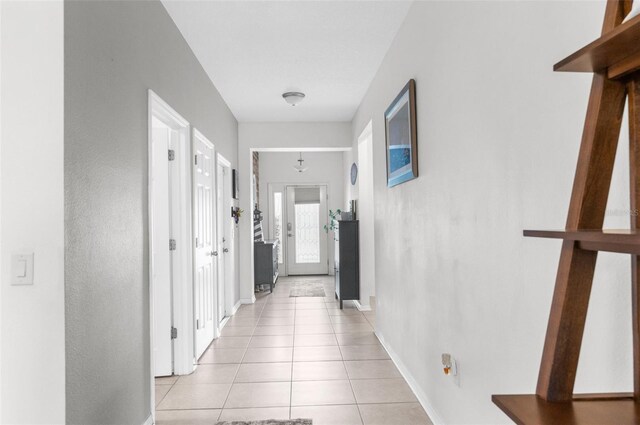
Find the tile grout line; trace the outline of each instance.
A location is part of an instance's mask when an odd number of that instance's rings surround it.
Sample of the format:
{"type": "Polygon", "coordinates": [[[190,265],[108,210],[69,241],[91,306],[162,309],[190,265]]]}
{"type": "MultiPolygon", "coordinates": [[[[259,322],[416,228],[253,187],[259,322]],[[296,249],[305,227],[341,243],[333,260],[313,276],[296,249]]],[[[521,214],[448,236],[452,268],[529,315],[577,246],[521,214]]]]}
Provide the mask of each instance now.
{"type": "MultiPolygon", "coordinates": [[[[364,423],[363,411],[363,407],[368,405],[372,406],[379,405],[406,405],[415,403],[415,401],[368,402],[362,403],[358,403],[353,385],[353,381],[362,381],[373,380],[384,381],[402,378],[393,376],[379,377],[365,373],[365,377],[352,379],[346,367],[346,362],[388,361],[389,357],[381,358],[376,358],[378,354],[376,350],[368,351],[366,347],[378,345],[376,344],[353,344],[353,342],[360,342],[357,338],[353,340],[349,339],[350,344],[340,344],[338,336],[342,334],[347,337],[349,334],[368,333],[370,332],[358,331],[360,323],[351,323],[350,319],[343,323],[338,317],[350,317],[350,314],[330,314],[334,311],[335,305],[334,299],[329,301],[325,298],[322,303],[299,302],[299,299],[294,300],[294,303],[290,303],[292,308],[283,311],[288,311],[293,312],[293,319],[291,329],[293,329],[291,336],[292,344],[290,347],[250,347],[250,344],[258,337],[268,342],[268,338],[274,338],[273,344],[278,345],[283,337],[277,336],[287,332],[287,330],[275,332],[276,335],[256,335],[257,328],[261,319],[272,316],[266,316],[266,311],[277,311],[270,308],[279,304],[278,301],[283,301],[284,297],[276,297],[284,292],[272,294],[268,294],[257,304],[261,304],[255,310],[247,309],[246,316],[257,319],[248,338],[249,341],[243,352],[239,363],[232,380],[229,391],[221,408],[218,415],[218,421],[222,417],[222,413],[226,410],[239,410],[252,407],[227,407],[228,400],[230,399],[231,388],[236,384],[240,369],[245,364],[260,364],[266,367],[273,363],[284,363],[276,361],[245,363],[250,348],[255,349],[276,349],[291,348],[291,365],[289,382],[290,386],[289,413],[289,418],[292,418],[292,410],[294,406],[292,405],[294,376],[295,356],[296,348],[304,347],[306,350],[323,349],[329,349],[330,345],[323,344],[319,345],[305,345],[297,346],[297,336],[303,337],[306,335],[315,335],[325,339],[325,343],[330,333],[332,339],[338,348],[340,355],[340,360],[322,360],[322,355],[317,359],[302,360],[302,364],[307,363],[315,363],[340,362],[343,366],[352,392],[353,402],[341,403],[320,404],[315,403],[299,405],[303,407],[350,406],[355,405],[358,410],[361,425],[364,423]],[[325,315],[329,317],[329,322],[332,332],[326,334],[320,333],[321,334],[308,333],[297,335],[297,329],[304,325],[308,325],[312,330],[314,326],[324,326],[324,324],[318,323],[314,323],[314,319],[308,319],[305,317],[325,317],[325,315]],[[360,352],[356,349],[351,355],[356,357],[350,360],[345,360],[344,349],[347,349],[347,357],[349,357],[350,349],[357,347],[363,348],[364,352],[360,352]],[[345,326],[348,331],[344,332],[340,334],[336,333],[336,329],[345,330],[345,326]],[[310,313],[298,316],[302,311],[307,311],[310,313]],[[297,317],[302,317],[302,325],[297,317]],[[316,315],[312,311],[316,311],[320,314],[316,315]],[[361,354],[365,358],[358,358],[361,354]],[[305,323],[308,321],[312,323],[305,323]]],[[[374,328],[372,321],[361,313],[357,316],[364,316],[365,321],[362,323],[374,328]]],[[[250,382],[246,383],[277,382],[287,382],[287,380],[279,381],[267,377],[266,381],[250,382]]],[[[169,390],[179,385],[179,376],[170,386],[169,390]]],[[[211,410],[207,408],[200,409],[166,409],[169,410],[211,410]]],[[[286,321],[286,319],[275,319],[276,323],[279,320],[286,321]]],[[[161,402],[168,396],[165,394],[160,402],[161,402]]],[[[277,312],[277,317],[287,317],[288,315],[279,316],[277,312]]],[[[336,381],[329,379],[321,379],[319,380],[336,381]]],[[[355,420],[355,412],[351,411],[355,420]]],[[[268,328],[271,325],[263,325],[268,328]]],[[[308,379],[307,381],[312,381],[315,379],[308,379]]],[[[265,409],[272,406],[264,406],[265,409]]],[[[275,326],[285,326],[283,325],[272,325],[275,326]]],[[[366,338],[362,341],[369,341],[366,338]]],[[[215,347],[210,347],[207,349],[212,349],[215,347]]],[[[302,332],[307,329],[301,329],[302,332]]],[[[245,317],[244,313],[241,317],[245,317]]]]}
{"type": "MultiPolygon", "coordinates": [[[[158,407],[167,396],[171,390],[179,380],[179,376],[177,375],[171,375],[173,376],[177,376],[176,380],[171,384],[169,389],[163,396],[155,405],[154,407],[156,412],[159,410],[158,407]]],[[[159,385],[154,382],[155,386],[157,386],[159,385]]]]}
{"type": "Polygon", "coordinates": [[[362,417],[362,413],[361,413],[352,383],[348,370],[347,370],[343,354],[342,353],[342,348],[339,344],[338,347],[342,358],[342,362],[352,393],[354,401],[355,404],[360,418],[361,424],[364,424],[364,421],[362,417]]]}
{"type": "MultiPolygon", "coordinates": [[[[243,356],[240,360],[239,364],[233,379],[230,385],[229,390],[227,394],[220,410],[220,414],[218,416],[218,422],[222,415],[230,396],[232,390],[235,383],[235,380],[243,363],[243,361],[248,351],[249,347],[247,346],[244,350],[243,356]]],[[[252,334],[250,335],[249,345],[253,337],[257,324],[253,328],[252,334]]],[[[264,304],[259,312],[258,321],[261,316],[264,309],[264,304]]]]}
{"type": "MultiPolygon", "coordinates": [[[[217,416],[216,421],[218,421],[221,415],[225,405],[230,393],[232,387],[240,367],[241,363],[240,362],[237,369],[233,379],[230,385],[227,395],[218,415],[217,416]]],[[[155,410],[158,411],[158,407],[167,396],[169,393],[178,382],[180,380],[180,376],[178,376],[169,389],[155,407],[155,410]]],[[[215,340],[213,340],[205,350],[204,352],[208,351],[209,349],[213,349],[213,344],[215,340]]],[[[197,366],[203,365],[208,363],[200,363],[198,359],[196,363],[197,366]]],[[[199,410],[218,410],[216,409],[196,409],[199,410]]],[[[185,410],[183,409],[169,409],[172,410],[185,410]]],[[[247,349],[245,347],[245,355],[247,349]]],[[[225,363],[218,363],[221,364],[227,364],[225,363]]],[[[211,364],[216,364],[215,362],[211,364]]],[[[244,359],[244,353],[243,356],[244,359]]]]}
{"type": "Polygon", "coordinates": [[[290,386],[289,414],[289,419],[292,419],[292,409],[293,387],[293,379],[294,367],[295,349],[296,327],[297,305],[297,298],[294,304],[294,309],[293,332],[293,342],[294,346],[292,349],[291,367],[290,386]]]}

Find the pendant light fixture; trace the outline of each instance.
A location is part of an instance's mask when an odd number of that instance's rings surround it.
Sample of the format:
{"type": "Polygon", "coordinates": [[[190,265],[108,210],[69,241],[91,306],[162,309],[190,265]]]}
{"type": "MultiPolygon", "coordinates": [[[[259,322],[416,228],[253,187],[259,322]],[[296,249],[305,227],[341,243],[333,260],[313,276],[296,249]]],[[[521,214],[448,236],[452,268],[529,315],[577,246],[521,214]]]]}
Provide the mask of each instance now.
{"type": "Polygon", "coordinates": [[[292,106],[296,106],[299,103],[305,98],[305,94],[300,92],[287,92],[282,94],[282,96],[287,103],[292,106]]]}
{"type": "Polygon", "coordinates": [[[304,161],[302,157],[302,153],[300,151],[300,158],[296,161],[300,164],[296,165],[294,165],[293,168],[297,171],[301,173],[307,170],[309,168],[304,166],[304,161]]]}

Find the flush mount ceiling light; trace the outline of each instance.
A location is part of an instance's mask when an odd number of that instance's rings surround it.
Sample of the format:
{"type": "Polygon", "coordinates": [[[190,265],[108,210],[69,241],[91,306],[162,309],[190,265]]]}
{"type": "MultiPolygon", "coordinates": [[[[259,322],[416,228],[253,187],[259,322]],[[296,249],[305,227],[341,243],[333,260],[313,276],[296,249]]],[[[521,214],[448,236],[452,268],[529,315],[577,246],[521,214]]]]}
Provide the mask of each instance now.
{"type": "Polygon", "coordinates": [[[301,173],[307,170],[309,168],[304,166],[304,161],[302,157],[302,153],[300,153],[300,157],[299,160],[296,160],[300,163],[299,164],[292,167],[301,173]]]}
{"type": "Polygon", "coordinates": [[[286,102],[292,106],[296,106],[299,103],[305,98],[305,94],[300,92],[287,92],[282,94],[282,96],[286,102]]]}

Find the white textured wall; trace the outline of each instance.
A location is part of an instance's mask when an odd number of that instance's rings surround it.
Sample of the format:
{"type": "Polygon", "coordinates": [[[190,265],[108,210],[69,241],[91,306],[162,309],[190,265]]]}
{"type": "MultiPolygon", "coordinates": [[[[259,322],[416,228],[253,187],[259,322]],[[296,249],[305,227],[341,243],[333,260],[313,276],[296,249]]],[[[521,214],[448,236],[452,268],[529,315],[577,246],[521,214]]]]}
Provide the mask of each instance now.
{"type": "MultiPolygon", "coordinates": [[[[331,210],[343,209],[344,187],[343,152],[308,152],[303,154],[304,164],[309,169],[303,173],[298,172],[293,168],[300,154],[296,152],[281,153],[263,152],[260,155],[260,207],[264,215],[263,225],[266,237],[271,238],[269,223],[270,217],[270,203],[268,187],[269,183],[312,184],[326,184],[328,197],[327,208],[331,210]]],[[[333,233],[329,232],[327,240],[327,248],[329,264],[329,273],[334,275],[334,246],[333,233]]]]}
{"type": "MultiPolygon", "coordinates": [[[[252,181],[251,177],[252,169],[252,163],[251,150],[280,149],[311,150],[348,148],[352,145],[351,123],[345,122],[240,122],[238,126],[238,133],[239,145],[238,154],[240,197],[240,207],[246,211],[252,211],[252,181]]],[[[253,224],[251,214],[246,214],[247,219],[241,219],[239,226],[240,250],[239,264],[241,292],[240,297],[245,302],[253,302],[253,224]]]]}
{"type": "Polygon", "coordinates": [[[350,200],[357,198],[357,181],[356,185],[352,185],[350,179],[350,175],[351,167],[355,159],[352,150],[347,151],[343,152],[343,166],[344,174],[346,177],[343,183],[344,187],[344,194],[343,207],[345,210],[349,210],[349,204],[350,200]]]}
{"type": "MultiPolygon", "coordinates": [[[[522,238],[523,228],[564,228],[590,84],[590,75],[552,73],[553,64],[599,35],[605,2],[415,2],[361,104],[353,122],[353,141],[369,120],[373,119],[375,177],[375,196],[377,329],[435,418],[447,424],[511,423],[489,400],[492,393],[534,393],[561,242],[522,238]],[[416,79],[420,178],[390,189],[386,188],[383,112],[410,78],[416,79]],[[450,352],[459,360],[459,383],[443,375],[439,358],[442,352],[450,352]]],[[[599,260],[576,387],[576,392],[628,391],[632,387],[629,259],[624,255],[602,254],[599,260]]],[[[611,227],[627,227],[629,218],[619,211],[628,208],[627,132],[623,130],[606,222],[611,227]]]]}
{"type": "Polygon", "coordinates": [[[65,316],[64,311],[63,108],[63,6],[62,1],[40,2],[4,2],[0,4],[1,16],[1,60],[2,64],[1,87],[2,97],[1,114],[1,183],[2,202],[0,212],[2,235],[0,244],[1,270],[2,352],[0,398],[2,406],[1,424],[60,424],[65,422],[65,316]],[[11,254],[34,252],[34,286],[10,286],[11,254]]]}

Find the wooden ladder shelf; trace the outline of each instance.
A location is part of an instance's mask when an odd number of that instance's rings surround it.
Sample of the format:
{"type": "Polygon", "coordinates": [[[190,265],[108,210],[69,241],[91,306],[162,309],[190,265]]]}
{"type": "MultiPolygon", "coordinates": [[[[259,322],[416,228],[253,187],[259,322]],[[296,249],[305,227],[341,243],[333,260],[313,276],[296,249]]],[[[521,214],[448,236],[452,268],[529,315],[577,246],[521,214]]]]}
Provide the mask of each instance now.
{"type": "Polygon", "coordinates": [[[628,97],[630,142],[630,209],[637,212],[640,208],[640,15],[622,23],[631,6],[631,0],[608,0],[601,37],[555,65],[555,71],[594,72],[593,79],[565,230],[557,231],[524,231],[525,236],[563,239],[551,309],[535,395],[493,395],[492,401],[518,424],[602,425],[607,424],[623,425],[640,424],[640,215],[631,213],[630,230],[602,230],[625,102],[628,97]],[[632,279],[634,393],[612,394],[573,395],[573,390],[598,251],[631,254],[632,279]]]}

